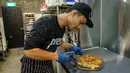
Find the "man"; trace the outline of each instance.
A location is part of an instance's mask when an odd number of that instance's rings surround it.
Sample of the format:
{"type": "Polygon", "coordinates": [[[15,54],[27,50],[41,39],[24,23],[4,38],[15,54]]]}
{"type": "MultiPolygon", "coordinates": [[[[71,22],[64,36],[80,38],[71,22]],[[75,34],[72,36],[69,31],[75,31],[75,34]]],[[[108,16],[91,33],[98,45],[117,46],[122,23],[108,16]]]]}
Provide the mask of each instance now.
{"type": "Polygon", "coordinates": [[[91,28],[93,27],[93,24],[89,18],[91,17],[91,13],[92,11],[90,7],[84,3],[75,3],[72,7],[66,10],[66,12],[57,16],[46,16],[42,17],[36,21],[36,22],[33,27],[33,28],[30,33],[28,37],[26,38],[24,48],[24,55],[22,59],[21,60],[22,64],[21,73],[54,73],[53,69],[52,60],[55,60],[60,63],[64,64],[71,61],[73,58],[68,54],[57,53],[55,52],[57,47],[59,46],[60,47],[63,49],[68,49],[69,51],[73,51],[77,54],[82,55],[83,53],[82,49],[78,47],[74,46],[71,44],[67,43],[62,40],[64,32],[65,32],[65,27],[66,27],[70,30],[76,30],[80,29],[80,26],[84,24],[91,28]]]}

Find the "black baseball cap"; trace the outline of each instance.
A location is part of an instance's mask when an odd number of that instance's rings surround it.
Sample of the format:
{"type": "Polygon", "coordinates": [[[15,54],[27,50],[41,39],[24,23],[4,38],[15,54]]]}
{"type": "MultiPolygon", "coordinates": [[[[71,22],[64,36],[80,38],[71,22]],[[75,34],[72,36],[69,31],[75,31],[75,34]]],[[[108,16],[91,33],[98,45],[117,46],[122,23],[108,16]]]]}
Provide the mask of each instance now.
{"type": "Polygon", "coordinates": [[[92,10],[86,3],[80,2],[76,2],[72,7],[77,10],[81,13],[86,17],[87,21],[86,25],[90,28],[93,28],[93,23],[90,19],[92,15],[92,10]]]}

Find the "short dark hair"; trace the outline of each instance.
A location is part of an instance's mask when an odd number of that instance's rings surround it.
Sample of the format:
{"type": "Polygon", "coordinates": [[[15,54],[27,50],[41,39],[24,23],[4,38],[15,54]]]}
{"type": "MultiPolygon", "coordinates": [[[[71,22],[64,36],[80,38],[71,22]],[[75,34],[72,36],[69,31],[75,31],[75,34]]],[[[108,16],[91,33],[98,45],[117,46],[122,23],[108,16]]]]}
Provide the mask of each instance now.
{"type": "Polygon", "coordinates": [[[72,10],[76,10],[72,7],[70,7],[66,9],[65,12],[66,13],[68,13],[72,11],[72,10]]]}

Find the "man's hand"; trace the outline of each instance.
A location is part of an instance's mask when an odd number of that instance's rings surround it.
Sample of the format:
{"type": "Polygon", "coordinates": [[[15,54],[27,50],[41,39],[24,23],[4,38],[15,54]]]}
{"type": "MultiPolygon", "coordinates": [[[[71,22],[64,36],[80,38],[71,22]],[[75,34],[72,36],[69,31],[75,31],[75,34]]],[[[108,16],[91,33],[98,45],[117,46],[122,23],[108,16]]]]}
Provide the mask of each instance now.
{"type": "Polygon", "coordinates": [[[72,54],[63,54],[59,53],[58,56],[58,60],[56,60],[60,63],[64,64],[71,61],[75,61],[76,59],[72,57],[72,54]]]}
{"type": "Polygon", "coordinates": [[[75,46],[71,46],[73,47],[69,48],[69,51],[73,51],[77,54],[79,55],[83,55],[83,50],[79,47],[75,46]]]}

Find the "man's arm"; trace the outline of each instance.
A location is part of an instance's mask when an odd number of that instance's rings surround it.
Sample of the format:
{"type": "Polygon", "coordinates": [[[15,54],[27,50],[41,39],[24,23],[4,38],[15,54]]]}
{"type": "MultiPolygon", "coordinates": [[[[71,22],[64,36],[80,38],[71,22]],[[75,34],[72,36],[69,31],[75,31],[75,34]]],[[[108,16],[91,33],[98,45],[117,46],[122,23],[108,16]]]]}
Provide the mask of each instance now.
{"type": "Polygon", "coordinates": [[[28,36],[25,41],[24,48],[24,56],[34,59],[43,60],[57,60],[58,56],[58,54],[57,53],[49,52],[43,49],[46,49],[44,48],[38,48],[44,45],[43,44],[47,43],[45,41],[45,40],[48,33],[48,32],[52,30],[52,27],[49,26],[52,24],[50,19],[47,17],[42,17],[38,19],[35,23],[32,30],[28,36]]]}
{"type": "Polygon", "coordinates": [[[71,48],[73,45],[69,43],[62,41],[62,42],[59,47],[65,49],[71,48]]]}
{"type": "Polygon", "coordinates": [[[40,60],[57,60],[58,58],[58,54],[56,53],[46,51],[39,48],[35,48],[28,50],[24,50],[24,56],[28,57],[29,58],[40,60]]]}

